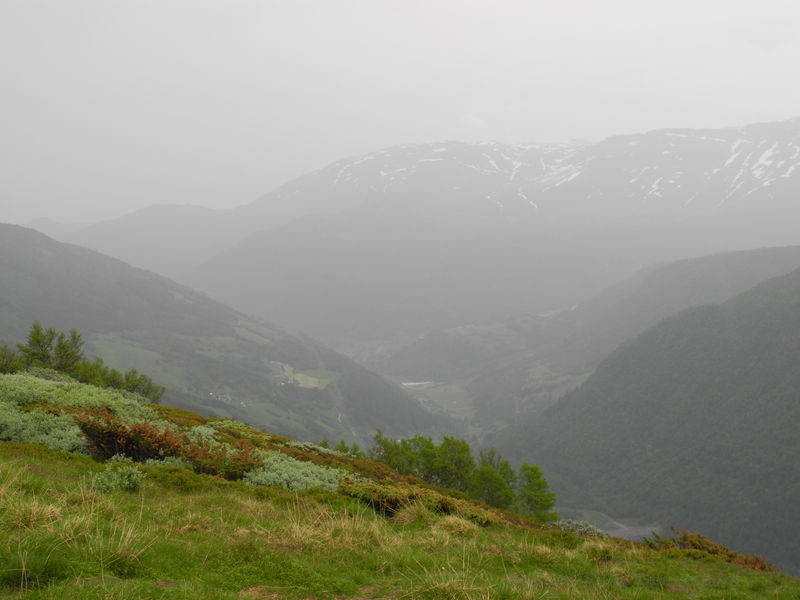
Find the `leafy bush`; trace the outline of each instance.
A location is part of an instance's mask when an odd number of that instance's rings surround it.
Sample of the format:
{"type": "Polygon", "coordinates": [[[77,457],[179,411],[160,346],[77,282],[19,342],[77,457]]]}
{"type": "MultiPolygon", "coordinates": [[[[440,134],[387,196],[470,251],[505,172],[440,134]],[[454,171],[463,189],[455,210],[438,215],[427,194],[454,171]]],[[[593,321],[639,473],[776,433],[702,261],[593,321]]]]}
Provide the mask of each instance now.
{"type": "Polygon", "coordinates": [[[569,531],[581,535],[588,535],[602,537],[607,537],[607,534],[602,530],[586,520],[561,519],[552,523],[553,526],[564,531],[569,531]]]}
{"type": "Polygon", "coordinates": [[[26,373],[40,379],[65,383],[76,382],[76,380],[70,376],[64,373],[51,368],[35,366],[31,366],[25,369],[26,373]]]}
{"type": "Polygon", "coordinates": [[[182,441],[178,432],[170,426],[144,422],[127,423],[107,408],[99,408],[75,415],[75,420],[89,442],[92,453],[104,460],[120,454],[138,462],[153,458],[160,458],[164,456],[180,456],[182,441]]]}
{"type": "Polygon", "coordinates": [[[114,462],[107,465],[105,470],[95,476],[94,483],[95,488],[102,492],[107,493],[118,491],[134,492],[139,490],[142,482],[145,478],[146,474],[132,465],[119,462],[114,462]]]}
{"type": "Polygon", "coordinates": [[[244,481],[251,485],[257,486],[261,485],[266,486],[281,487],[294,491],[298,491],[317,487],[334,491],[345,477],[352,477],[352,474],[342,469],[318,465],[311,462],[299,461],[280,452],[263,452],[262,457],[262,466],[245,474],[244,481]]]}
{"type": "Polygon", "coordinates": [[[233,445],[224,444],[208,437],[209,433],[197,427],[192,428],[189,432],[182,431],[175,425],[161,421],[150,422],[142,421],[128,423],[107,409],[101,408],[74,415],[76,421],[89,442],[91,452],[101,459],[108,459],[119,453],[137,462],[144,462],[151,459],[159,460],[168,457],[180,458],[189,463],[196,472],[219,475],[229,479],[239,479],[248,471],[255,469],[261,462],[254,448],[246,442],[236,440],[233,445]]]}

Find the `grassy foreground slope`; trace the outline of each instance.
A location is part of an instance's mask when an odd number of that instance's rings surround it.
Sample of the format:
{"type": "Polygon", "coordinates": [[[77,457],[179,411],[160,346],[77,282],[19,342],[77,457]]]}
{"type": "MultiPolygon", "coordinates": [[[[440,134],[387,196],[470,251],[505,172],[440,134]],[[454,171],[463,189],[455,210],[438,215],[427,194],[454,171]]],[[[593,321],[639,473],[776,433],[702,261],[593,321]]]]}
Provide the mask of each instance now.
{"type": "Polygon", "coordinates": [[[0,597],[39,599],[219,598],[314,599],[418,598],[423,599],[646,598],[800,598],[800,582],[777,572],[758,571],[724,561],[698,549],[655,549],[634,542],[574,534],[495,511],[400,475],[380,464],[260,432],[233,421],[210,419],[169,407],[142,404],[134,397],[68,382],[49,381],[26,375],[0,375],[1,438],[38,437],[39,445],[18,441],[0,442],[0,597]],[[144,463],[99,460],[103,453],[121,449],[140,459],[155,447],[131,442],[145,438],[160,443],[162,456],[144,463]],[[105,438],[88,425],[93,415],[97,422],[116,418],[128,425],[127,433],[105,438]],[[242,455],[217,449],[247,450],[257,458],[243,477],[230,469],[242,455]],[[305,474],[314,473],[321,484],[297,491],[286,490],[305,474]],[[109,476],[137,473],[137,486],[109,485],[109,476]],[[278,485],[266,485],[268,478],[290,471],[296,475],[278,485]],[[345,474],[337,483],[323,475],[323,468],[345,474]],[[216,464],[226,466],[221,475],[208,475],[216,464]],[[68,435],[81,422],[83,436],[68,435]],[[102,444],[119,443],[115,450],[102,444]]]}

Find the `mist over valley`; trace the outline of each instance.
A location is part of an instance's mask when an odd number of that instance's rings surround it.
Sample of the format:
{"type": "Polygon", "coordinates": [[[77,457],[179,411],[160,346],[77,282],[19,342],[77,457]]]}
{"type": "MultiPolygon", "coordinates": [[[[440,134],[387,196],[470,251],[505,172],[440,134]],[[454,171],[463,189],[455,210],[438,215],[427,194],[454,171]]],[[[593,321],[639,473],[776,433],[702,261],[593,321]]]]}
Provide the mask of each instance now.
{"type": "Polygon", "coordinates": [[[8,84],[0,185],[0,594],[37,598],[151,597],[154,588],[177,598],[598,598],[792,598],[797,596],[800,555],[795,535],[800,514],[800,115],[800,87],[787,75],[800,58],[795,32],[800,13],[788,2],[645,6],[614,0],[607,7],[578,1],[549,6],[509,0],[489,5],[304,0],[300,3],[55,3],[0,7],[0,64],[8,84]]]}

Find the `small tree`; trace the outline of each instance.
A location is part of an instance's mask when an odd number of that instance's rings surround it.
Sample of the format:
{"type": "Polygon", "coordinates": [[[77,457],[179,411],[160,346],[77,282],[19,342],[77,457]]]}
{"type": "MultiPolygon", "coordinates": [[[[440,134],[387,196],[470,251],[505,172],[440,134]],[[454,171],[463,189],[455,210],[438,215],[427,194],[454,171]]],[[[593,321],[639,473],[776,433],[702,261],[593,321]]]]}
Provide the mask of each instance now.
{"type": "Polygon", "coordinates": [[[54,369],[61,372],[70,373],[85,357],[82,349],[84,342],[81,335],[74,329],[67,334],[57,331],[53,328],[44,329],[40,323],[37,321],[32,324],[27,337],[26,343],[17,345],[25,366],[34,366],[54,369]]]}
{"type": "Polygon", "coordinates": [[[18,348],[22,356],[25,366],[34,366],[51,368],[53,346],[57,336],[56,330],[52,328],[44,329],[40,322],[36,321],[32,324],[27,337],[26,344],[19,344],[18,348]]]}
{"type": "Polygon", "coordinates": [[[555,494],[549,491],[547,482],[539,466],[523,463],[519,470],[517,490],[517,499],[518,509],[525,514],[540,522],[556,520],[558,515],[551,510],[555,504],[555,494]]]}
{"type": "Polygon", "coordinates": [[[471,477],[469,490],[470,495],[498,508],[508,508],[513,504],[515,496],[513,487],[516,477],[514,472],[508,461],[501,456],[495,449],[482,449],[479,453],[478,465],[471,477]]]}
{"type": "Polygon", "coordinates": [[[5,374],[14,373],[20,370],[24,367],[22,357],[20,353],[11,348],[8,345],[4,344],[0,346],[0,373],[5,374]]]}
{"type": "Polygon", "coordinates": [[[62,331],[57,335],[51,358],[51,367],[56,370],[69,373],[85,358],[82,348],[84,344],[81,334],[72,328],[67,336],[62,331]]]}
{"type": "Polygon", "coordinates": [[[436,449],[436,468],[434,475],[433,482],[438,485],[466,492],[468,490],[471,477],[475,469],[475,464],[469,444],[465,441],[445,435],[436,449]]]}

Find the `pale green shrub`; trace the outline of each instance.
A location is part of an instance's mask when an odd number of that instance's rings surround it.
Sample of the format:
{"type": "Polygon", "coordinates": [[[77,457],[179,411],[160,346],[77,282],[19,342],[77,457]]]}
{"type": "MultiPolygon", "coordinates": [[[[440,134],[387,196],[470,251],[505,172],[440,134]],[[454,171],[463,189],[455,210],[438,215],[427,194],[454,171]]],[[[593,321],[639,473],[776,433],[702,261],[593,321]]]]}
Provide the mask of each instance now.
{"type": "Polygon", "coordinates": [[[217,433],[217,430],[207,425],[197,425],[188,430],[187,433],[188,438],[193,442],[198,442],[202,441],[209,442],[217,446],[219,443],[216,437],[217,433]]]}
{"type": "Polygon", "coordinates": [[[94,480],[94,484],[95,488],[102,492],[107,493],[118,491],[123,491],[134,492],[139,490],[142,482],[146,478],[146,473],[129,464],[118,462],[114,462],[107,465],[105,470],[97,475],[94,480]]]}
{"type": "Polygon", "coordinates": [[[25,373],[41,379],[58,382],[65,382],[63,383],[75,382],[76,380],[70,376],[54,369],[35,366],[30,366],[25,369],[25,373]]]}
{"type": "Polygon", "coordinates": [[[243,479],[245,483],[256,486],[262,485],[266,486],[281,487],[294,491],[299,491],[315,487],[331,490],[336,490],[341,480],[346,477],[354,478],[352,474],[342,469],[324,466],[305,461],[299,461],[280,452],[262,452],[263,466],[245,474],[243,479]]]}
{"type": "Polygon", "coordinates": [[[323,446],[309,442],[297,441],[293,440],[285,443],[284,445],[290,447],[302,450],[308,452],[338,456],[348,456],[345,453],[323,446]]]}
{"type": "Polygon", "coordinates": [[[102,389],[91,385],[72,382],[51,381],[39,378],[27,373],[0,375],[0,399],[12,402],[20,406],[38,401],[50,402],[75,407],[109,408],[124,420],[133,421],[144,419],[151,421],[158,419],[158,414],[143,403],[142,397],[135,394],[125,393],[110,389],[102,389]]]}
{"type": "Polygon", "coordinates": [[[87,453],[86,442],[79,428],[69,415],[52,415],[39,410],[33,410],[28,412],[19,410],[15,405],[5,402],[0,402],[0,441],[19,442],[26,442],[43,445],[56,450],[61,450],[74,453],[87,453]]]}

